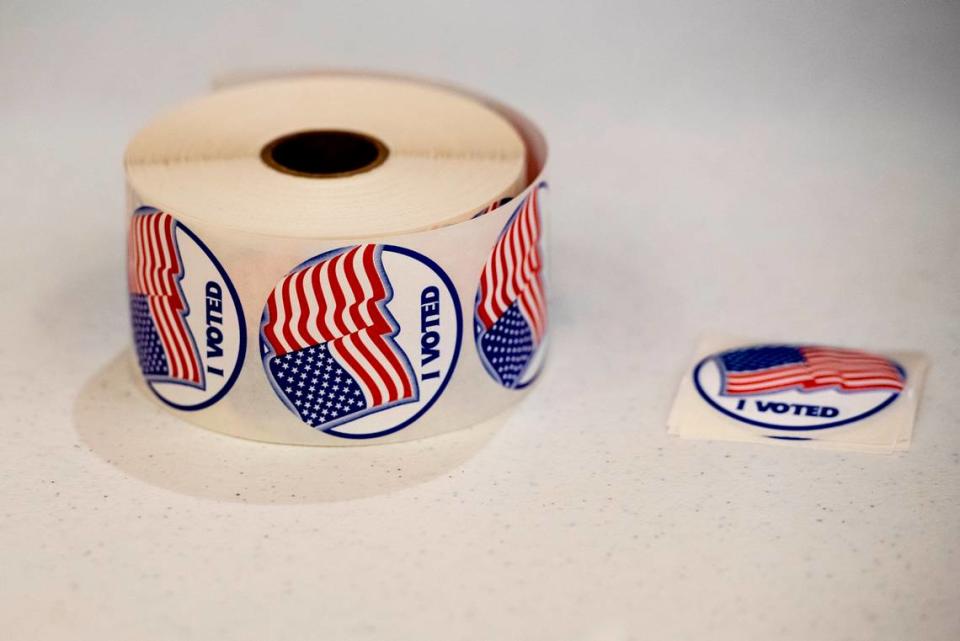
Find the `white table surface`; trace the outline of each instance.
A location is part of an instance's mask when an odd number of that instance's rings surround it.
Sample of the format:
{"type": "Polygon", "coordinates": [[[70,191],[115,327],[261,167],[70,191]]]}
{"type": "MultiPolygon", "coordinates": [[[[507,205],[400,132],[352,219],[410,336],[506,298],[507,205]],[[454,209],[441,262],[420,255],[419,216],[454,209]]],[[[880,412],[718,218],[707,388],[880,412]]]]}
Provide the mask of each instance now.
{"type": "Polygon", "coordinates": [[[0,633],[4,639],[791,639],[960,639],[960,172],[960,6],[955,2],[612,4],[436,3],[3,3],[0,7],[0,279],[3,295],[0,353],[0,633]],[[334,65],[412,72],[453,80],[509,101],[542,123],[553,146],[553,358],[537,389],[517,410],[491,425],[407,445],[320,449],[261,445],[202,431],[169,416],[135,392],[120,358],[129,337],[124,288],[122,151],[128,136],[160,110],[207,89],[212,78],[236,72],[334,65]],[[668,408],[698,336],[711,330],[750,336],[924,351],[932,361],[911,451],[884,456],[672,439],[664,432],[668,408]]]}

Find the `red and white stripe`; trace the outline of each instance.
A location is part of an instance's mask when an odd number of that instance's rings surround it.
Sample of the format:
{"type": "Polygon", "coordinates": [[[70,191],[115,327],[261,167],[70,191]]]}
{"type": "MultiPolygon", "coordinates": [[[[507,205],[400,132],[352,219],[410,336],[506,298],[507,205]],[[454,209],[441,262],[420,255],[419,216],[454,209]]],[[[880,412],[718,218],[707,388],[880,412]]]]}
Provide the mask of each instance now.
{"type": "Polygon", "coordinates": [[[538,206],[538,190],[534,188],[521,204],[519,211],[495,245],[481,274],[480,297],[477,307],[477,315],[483,325],[489,330],[515,301],[519,301],[519,307],[530,325],[537,343],[541,342],[546,330],[546,304],[541,273],[542,261],[540,252],[541,224],[538,206]]]}
{"type": "Polygon", "coordinates": [[[199,384],[202,376],[198,355],[183,314],[186,306],[178,281],[181,275],[181,266],[175,239],[175,220],[165,211],[132,216],[128,243],[128,274],[130,293],[145,295],[165,352],[171,378],[199,384]]]}
{"type": "Polygon", "coordinates": [[[492,212],[500,206],[504,199],[498,199],[491,202],[480,214],[487,214],[492,212]]]}
{"type": "Polygon", "coordinates": [[[383,309],[388,293],[376,244],[358,245],[337,256],[295,271],[281,279],[267,300],[267,316],[263,328],[264,337],[278,357],[326,342],[332,356],[353,375],[363,391],[369,408],[413,397],[416,393],[415,383],[404,363],[405,358],[391,338],[394,330],[383,309]]]}
{"type": "Polygon", "coordinates": [[[803,347],[799,348],[805,359],[804,363],[790,364],[752,372],[730,372],[726,374],[726,394],[747,394],[779,391],[792,388],[800,388],[808,390],[834,387],[847,391],[875,391],[879,390],[902,391],[905,382],[900,371],[886,358],[859,351],[821,347],[803,347]]]}

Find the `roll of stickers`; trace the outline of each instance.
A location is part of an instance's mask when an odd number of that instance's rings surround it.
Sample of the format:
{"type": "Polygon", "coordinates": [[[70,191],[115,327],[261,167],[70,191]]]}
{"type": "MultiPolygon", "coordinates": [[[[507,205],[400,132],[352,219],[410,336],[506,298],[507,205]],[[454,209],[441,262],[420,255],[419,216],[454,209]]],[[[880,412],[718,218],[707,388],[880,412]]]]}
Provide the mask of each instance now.
{"type": "Polygon", "coordinates": [[[185,105],[157,119],[134,138],[126,153],[129,204],[128,275],[135,361],[144,389],[165,407],[199,426],[241,437],[281,443],[343,445],[414,439],[481,422],[520,400],[543,367],[547,338],[544,210],[546,146],[534,125],[507,107],[450,88],[405,79],[341,74],[268,80],[225,89],[185,105]]]}

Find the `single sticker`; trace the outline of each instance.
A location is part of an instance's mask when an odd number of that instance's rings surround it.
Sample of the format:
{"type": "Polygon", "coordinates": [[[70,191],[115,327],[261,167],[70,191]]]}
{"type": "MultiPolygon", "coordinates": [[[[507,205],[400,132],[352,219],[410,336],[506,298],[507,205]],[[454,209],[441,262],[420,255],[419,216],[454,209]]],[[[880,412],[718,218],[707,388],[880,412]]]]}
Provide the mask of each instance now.
{"type": "Polygon", "coordinates": [[[759,344],[712,354],[698,363],[693,371],[693,381],[699,394],[714,409],[738,421],[759,427],[795,431],[819,430],[855,423],[882,411],[896,401],[906,385],[906,371],[900,364],[886,357],[856,350],[810,345],[759,344]]]}
{"type": "Polygon", "coordinates": [[[482,270],[474,308],[475,341],[479,357],[487,372],[502,386],[512,389],[520,389],[530,384],[540,372],[546,350],[547,310],[543,277],[543,241],[542,220],[539,208],[539,193],[547,184],[541,183],[519,202],[503,229],[482,270]]]}
{"type": "Polygon", "coordinates": [[[132,327],[139,366],[147,385],[162,402],[182,410],[198,410],[212,405],[227,393],[237,378],[244,356],[246,340],[242,308],[234,287],[222,265],[199,237],[168,213],[151,207],[139,207],[132,216],[128,241],[128,276],[132,327]]]}
{"type": "Polygon", "coordinates": [[[365,244],[332,250],[304,262],[280,280],[268,298],[262,314],[260,340],[263,363],[268,380],[284,405],[308,426],[344,438],[374,438],[393,433],[413,423],[431,407],[441,395],[456,366],[462,338],[462,316],[457,293],[451,279],[434,261],[410,249],[391,245],[365,244]]]}

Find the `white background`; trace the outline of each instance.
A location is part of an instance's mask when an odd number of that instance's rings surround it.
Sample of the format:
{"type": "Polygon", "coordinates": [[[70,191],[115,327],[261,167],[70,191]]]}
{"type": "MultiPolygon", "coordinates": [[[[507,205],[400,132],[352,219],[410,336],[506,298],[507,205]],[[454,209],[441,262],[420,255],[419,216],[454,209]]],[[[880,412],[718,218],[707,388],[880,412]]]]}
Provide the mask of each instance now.
{"type": "Polygon", "coordinates": [[[0,628],[8,639],[960,639],[960,434],[956,391],[960,385],[960,6],[957,2],[549,3],[262,2],[4,2],[0,3],[0,274],[3,296],[0,354],[0,628]],[[260,445],[202,431],[165,414],[134,391],[120,355],[128,340],[123,258],[122,149],[132,133],[158,111],[203,91],[221,74],[325,66],[363,67],[429,75],[461,83],[512,103],[544,125],[553,148],[553,351],[547,370],[529,400],[497,424],[412,444],[335,450],[260,445]],[[664,433],[669,404],[699,335],[710,330],[757,337],[924,351],[932,362],[911,451],[892,457],[673,439],[664,433]]]}

